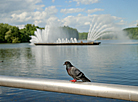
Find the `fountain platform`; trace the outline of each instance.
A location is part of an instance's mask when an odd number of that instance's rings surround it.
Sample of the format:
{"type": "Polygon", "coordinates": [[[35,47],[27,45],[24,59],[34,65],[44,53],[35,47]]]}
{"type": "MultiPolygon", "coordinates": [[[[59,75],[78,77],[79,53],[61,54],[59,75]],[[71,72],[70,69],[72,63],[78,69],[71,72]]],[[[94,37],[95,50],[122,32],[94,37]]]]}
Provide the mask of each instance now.
{"type": "Polygon", "coordinates": [[[47,45],[45,46],[51,45],[49,46],[55,45],[53,46],[60,45],[98,45],[102,42],[89,42],[85,43],[82,42],[78,43],[33,43],[36,45],[47,45]]]}

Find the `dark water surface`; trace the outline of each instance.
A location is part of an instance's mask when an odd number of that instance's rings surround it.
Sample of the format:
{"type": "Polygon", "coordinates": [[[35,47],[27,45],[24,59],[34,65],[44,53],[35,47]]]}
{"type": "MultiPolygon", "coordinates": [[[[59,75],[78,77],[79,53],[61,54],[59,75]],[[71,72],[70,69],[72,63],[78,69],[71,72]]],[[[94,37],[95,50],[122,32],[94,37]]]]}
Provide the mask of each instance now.
{"type": "MultiPolygon", "coordinates": [[[[115,41],[107,41],[102,41],[101,40],[102,44],[97,46],[30,46],[29,43],[13,44],[0,44],[0,61],[5,61],[2,63],[0,63],[0,75],[17,76],[27,77],[44,78],[52,79],[67,80],[71,80],[72,78],[68,76],[63,63],[67,60],[71,62],[75,66],[85,73],[88,78],[93,82],[113,84],[129,85],[138,86],[138,41],[125,42],[115,41]]],[[[15,101],[20,102],[41,101],[39,102],[46,101],[56,102],[65,101],[70,102],[70,101],[74,102],[79,101],[83,102],[87,101],[96,102],[110,102],[115,101],[120,102],[127,102],[123,100],[110,99],[87,96],[85,96],[68,94],[51,92],[31,90],[27,89],[12,88],[4,87],[0,87],[0,101],[7,102],[15,101]]]]}

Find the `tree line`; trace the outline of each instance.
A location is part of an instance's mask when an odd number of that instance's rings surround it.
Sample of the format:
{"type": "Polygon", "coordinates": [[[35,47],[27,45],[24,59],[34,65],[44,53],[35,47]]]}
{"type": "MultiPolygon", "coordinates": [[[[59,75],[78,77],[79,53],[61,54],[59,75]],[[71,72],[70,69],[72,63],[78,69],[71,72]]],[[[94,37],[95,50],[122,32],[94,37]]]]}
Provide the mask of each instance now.
{"type": "Polygon", "coordinates": [[[36,28],[43,29],[39,27],[31,24],[26,24],[25,27],[26,28],[20,29],[18,27],[9,25],[10,24],[6,24],[0,23],[0,43],[16,43],[29,42],[31,34],[32,35],[34,35],[34,31],[36,31],[36,28]]]}
{"type": "Polygon", "coordinates": [[[137,27],[129,28],[124,29],[124,30],[129,38],[132,39],[138,39],[138,24],[137,27]]]}
{"type": "Polygon", "coordinates": [[[89,32],[84,32],[80,33],[79,31],[79,39],[83,40],[87,39],[88,33],[89,32]]]}

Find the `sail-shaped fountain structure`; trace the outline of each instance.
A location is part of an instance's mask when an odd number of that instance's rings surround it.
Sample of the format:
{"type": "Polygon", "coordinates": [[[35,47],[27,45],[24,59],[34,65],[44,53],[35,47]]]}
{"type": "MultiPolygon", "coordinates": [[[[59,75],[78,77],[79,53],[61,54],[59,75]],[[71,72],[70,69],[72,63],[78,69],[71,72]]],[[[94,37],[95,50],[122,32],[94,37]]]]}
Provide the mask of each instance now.
{"type": "Polygon", "coordinates": [[[115,32],[115,26],[112,25],[112,23],[106,22],[104,21],[106,20],[101,19],[100,16],[95,16],[94,18],[93,16],[92,23],[90,25],[89,31],[87,39],[88,41],[91,40],[89,41],[94,41],[101,37],[101,36],[109,34],[114,34],[115,32]]]}

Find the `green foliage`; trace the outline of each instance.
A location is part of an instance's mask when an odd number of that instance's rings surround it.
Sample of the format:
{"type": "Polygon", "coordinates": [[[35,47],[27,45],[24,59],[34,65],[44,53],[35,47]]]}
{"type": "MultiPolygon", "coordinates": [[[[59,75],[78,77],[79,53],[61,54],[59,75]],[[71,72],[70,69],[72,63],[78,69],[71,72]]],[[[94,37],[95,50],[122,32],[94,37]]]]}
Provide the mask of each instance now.
{"type": "Polygon", "coordinates": [[[25,25],[25,28],[21,29],[20,30],[20,39],[18,39],[22,42],[29,42],[30,38],[31,40],[30,36],[33,35],[34,35],[34,30],[35,32],[37,28],[38,28],[40,27],[33,25],[35,24],[31,25],[33,24],[29,24],[25,25]]]}
{"type": "Polygon", "coordinates": [[[76,29],[66,26],[62,27],[61,28],[65,31],[67,31],[65,35],[69,36],[70,39],[71,37],[74,38],[78,39],[79,38],[79,34],[77,30],[78,29],[76,29]]]}
{"type": "Polygon", "coordinates": [[[19,27],[8,25],[10,24],[6,24],[0,23],[0,43],[16,43],[25,42],[29,42],[31,34],[32,35],[34,35],[34,30],[35,32],[37,27],[38,28],[40,27],[30,24],[25,25],[25,28],[21,29],[17,28],[19,27]]]}
{"type": "Polygon", "coordinates": [[[134,39],[138,39],[138,27],[133,27],[135,28],[127,28],[123,30],[126,32],[129,37],[129,38],[134,39]]]}
{"type": "Polygon", "coordinates": [[[79,39],[82,40],[87,39],[88,33],[89,32],[82,32],[84,33],[79,33],[79,39]]]}
{"type": "Polygon", "coordinates": [[[12,39],[11,35],[12,31],[10,30],[6,32],[5,37],[5,41],[6,39],[8,43],[11,43],[12,42],[11,37],[12,39]]]}
{"type": "Polygon", "coordinates": [[[12,43],[20,43],[19,38],[13,38],[12,41],[12,43]]]}
{"type": "MultiPolygon", "coordinates": [[[[19,30],[19,28],[15,26],[11,26],[7,24],[0,23],[0,43],[7,43],[5,42],[9,43],[16,42],[12,40],[15,40],[15,38],[19,39],[20,35],[19,30]]],[[[19,42],[18,40],[17,42],[19,42]]]]}
{"type": "Polygon", "coordinates": [[[0,23],[0,41],[1,43],[5,43],[6,42],[5,39],[5,34],[9,29],[8,25],[9,26],[10,25],[6,24],[0,23]]]}

